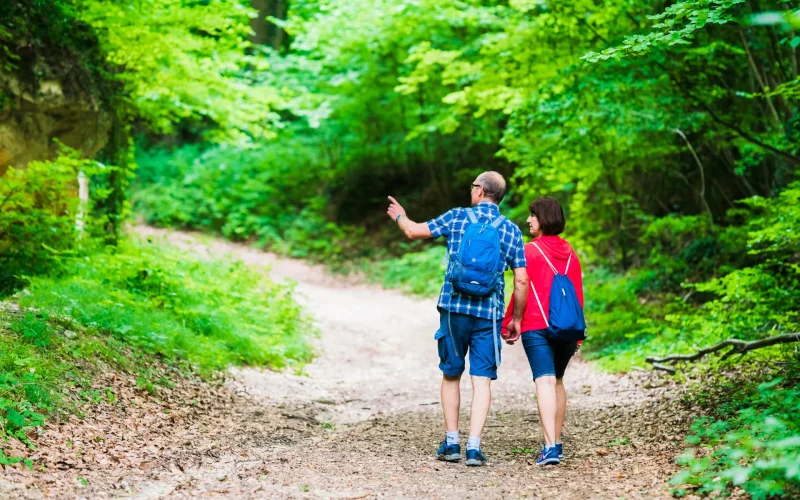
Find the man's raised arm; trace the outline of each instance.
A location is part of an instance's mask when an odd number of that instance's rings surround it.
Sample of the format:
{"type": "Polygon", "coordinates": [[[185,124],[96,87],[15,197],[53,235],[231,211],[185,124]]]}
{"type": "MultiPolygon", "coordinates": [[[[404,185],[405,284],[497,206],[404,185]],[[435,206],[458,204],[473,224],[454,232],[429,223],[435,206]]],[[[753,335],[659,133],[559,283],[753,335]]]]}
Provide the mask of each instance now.
{"type": "Polygon", "coordinates": [[[392,220],[396,221],[398,225],[408,238],[412,240],[431,238],[432,235],[427,223],[417,223],[409,219],[406,215],[405,209],[392,197],[389,195],[390,205],[387,210],[387,214],[392,220]]]}

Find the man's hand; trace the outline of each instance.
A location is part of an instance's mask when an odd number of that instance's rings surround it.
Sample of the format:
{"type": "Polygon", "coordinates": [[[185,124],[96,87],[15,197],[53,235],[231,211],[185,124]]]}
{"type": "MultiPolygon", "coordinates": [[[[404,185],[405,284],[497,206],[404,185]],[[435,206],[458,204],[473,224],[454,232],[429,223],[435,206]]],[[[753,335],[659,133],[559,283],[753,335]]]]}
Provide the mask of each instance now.
{"type": "Polygon", "coordinates": [[[409,219],[406,214],[405,210],[393,197],[389,196],[390,204],[387,210],[387,215],[398,224],[399,228],[405,233],[408,238],[412,240],[429,238],[433,237],[431,231],[426,223],[417,223],[409,219]],[[402,214],[402,218],[398,219],[402,214]]]}
{"type": "Polygon", "coordinates": [[[521,320],[512,320],[509,324],[507,328],[508,334],[505,338],[507,344],[512,345],[520,338],[522,331],[521,320]]]}
{"type": "Polygon", "coordinates": [[[396,221],[399,215],[406,217],[406,213],[405,210],[393,197],[389,196],[388,198],[391,203],[387,210],[387,215],[394,221],[396,221]]]}

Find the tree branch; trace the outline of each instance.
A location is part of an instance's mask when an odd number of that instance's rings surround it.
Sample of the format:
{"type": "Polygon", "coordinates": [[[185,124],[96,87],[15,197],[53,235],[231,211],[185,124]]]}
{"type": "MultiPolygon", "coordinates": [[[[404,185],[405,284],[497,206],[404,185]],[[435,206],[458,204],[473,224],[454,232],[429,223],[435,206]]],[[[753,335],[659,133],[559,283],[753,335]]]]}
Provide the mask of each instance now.
{"type": "Polygon", "coordinates": [[[660,370],[664,371],[673,375],[677,373],[676,369],[663,364],[657,363],[652,363],[654,369],[660,370]]]}
{"type": "Polygon", "coordinates": [[[744,341],[736,339],[727,339],[713,346],[702,349],[692,354],[680,354],[661,357],[647,357],[646,362],[653,364],[654,368],[663,369],[665,365],[657,366],[658,364],[666,362],[689,361],[696,361],[708,354],[722,350],[728,347],[732,348],[720,358],[723,360],[735,354],[743,354],[758,349],[774,345],[786,343],[800,342],[800,332],[795,332],[753,341],[744,341]]]}

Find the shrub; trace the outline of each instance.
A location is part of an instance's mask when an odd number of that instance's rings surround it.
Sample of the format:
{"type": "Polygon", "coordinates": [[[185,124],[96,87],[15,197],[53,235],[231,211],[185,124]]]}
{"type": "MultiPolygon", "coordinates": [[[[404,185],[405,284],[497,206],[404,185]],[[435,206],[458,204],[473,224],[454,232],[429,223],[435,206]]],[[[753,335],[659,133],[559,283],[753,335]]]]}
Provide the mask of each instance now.
{"type": "MultiPolygon", "coordinates": [[[[6,294],[21,286],[24,276],[56,272],[63,262],[64,256],[73,253],[78,245],[78,233],[75,228],[78,214],[78,171],[82,170],[91,175],[99,170],[96,163],[80,159],[78,153],[65,148],[59,158],[54,161],[32,162],[24,169],[10,168],[0,180],[0,294],[6,294]]],[[[89,222],[88,213],[92,207],[86,207],[85,223],[89,222]]]]}
{"type": "Polygon", "coordinates": [[[20,296],[22,305],[36,307],[53,315],[65,315],[80,323],[112,335],[119,340],[152,354],[160,354],[168,360],[191,362],[200,370],[220,369],[233,364],[246,364],[279,368],[289,365],[299,366],[312,357],[308,339],[313,329],[292,297],[292,287],[273,283],[264,270],[229,261],[205,261],[169,247],[137,242],[122,242],[118,248],[95,253],[71,261],[66,278],[32,277],[29,292],[20,296]]]}
{"type": "MultiPolygon", "coordinates": [[[[796,377],[780,377],[761,384],[741,384],[744,388],[726,394],[726,403],[717,406],[718,418],[700,418],[695,421],[686,442],[694,446],[679,458],[679,463],[686,468],[671,479],[674,485],[689,485],[701,493],[728,493],[732,487],[738,486],[758,500],[775,496],[797,497],[800,493],[800,421],[796,418],[800,410],[800,388],[796,377]]],[[[685,492],[684,486],[675,492],[681,494],[685,492]]],[[[793,361],[796,372],[799,359],[793,361]]]]}
{"type": "Polygon", "coordinates": [[[141,150],[139,157],[139,176],[132,195],[134,209],[146,222],[154,225],[196,229],[218,234],[235,241],[253,240],[259,247],[272,249],[291,256],[339,264],[346,259],[373,253],[366,243],[363,229],[334,224],[327,219],[328,197],[324,190],[324,180],[319,172],[308,166],[318,161],[312,153],[296,142],[291,150],[277,142],[247,150],[229,148],[223,146],[205,149],[195,146],[187,146],[171,151],[161,149],[141,150]]]}

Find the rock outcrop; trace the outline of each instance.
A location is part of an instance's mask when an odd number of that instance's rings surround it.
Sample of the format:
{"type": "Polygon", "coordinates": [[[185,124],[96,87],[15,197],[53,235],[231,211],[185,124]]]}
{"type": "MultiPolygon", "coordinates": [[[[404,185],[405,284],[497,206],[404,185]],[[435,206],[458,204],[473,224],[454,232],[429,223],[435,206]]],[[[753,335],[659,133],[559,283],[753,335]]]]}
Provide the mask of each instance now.
{"type": "Polygon", "coordinates": [[[88,70],[77,68],[52,67],[41,61],[29,61],[31,73],[23,68],[10,74],[0,74],[0,176],[4,173],[9,165],[23,168],[29,161],[52,158],[58,150],[54,138],[73,148],[81,150],[86,157],[93,157],[107,144],[111,127],[111,115],[93,94],[92,85],[82,88],[78,82],[92,80],[85,78],[75,78],[73,71],[84,72],[88,70]],[[24,74],[34,74],[36,78],[26,80],[24,74]]]}

